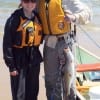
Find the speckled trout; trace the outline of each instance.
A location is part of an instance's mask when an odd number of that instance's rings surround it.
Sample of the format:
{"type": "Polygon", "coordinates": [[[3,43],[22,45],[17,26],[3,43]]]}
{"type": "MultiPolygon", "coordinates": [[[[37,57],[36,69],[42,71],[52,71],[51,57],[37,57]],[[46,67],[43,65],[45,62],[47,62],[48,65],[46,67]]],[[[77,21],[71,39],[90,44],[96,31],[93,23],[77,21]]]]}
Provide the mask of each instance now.
{"type": "Polygon", "coordinates": [[[64,88],[63,86],[65,93],[66,96],[70,95],[70,91],[71,85],[74,79],[72,79],[76,77],[74,77],[75,73],[75,68],[74,57],[71,51],[69,50],[71,49],[64,49],[64,51],[66,62],[64,66],[62,67],[64,67],[64,71],[63,82],[64,88]]]}

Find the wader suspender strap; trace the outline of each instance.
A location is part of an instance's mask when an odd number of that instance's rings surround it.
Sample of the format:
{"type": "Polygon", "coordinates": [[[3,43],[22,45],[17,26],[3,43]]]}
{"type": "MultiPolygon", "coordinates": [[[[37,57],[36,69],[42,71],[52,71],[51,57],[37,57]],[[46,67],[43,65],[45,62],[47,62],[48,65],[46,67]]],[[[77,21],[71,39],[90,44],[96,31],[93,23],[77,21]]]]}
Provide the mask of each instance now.
{"type": "Polygon", "coordinates": [[[75,43],[76,41],[76,24],[70,23],[70,28],[71,30],[70,35],[70,39],[71,37],[74,41],[75,43]]]}

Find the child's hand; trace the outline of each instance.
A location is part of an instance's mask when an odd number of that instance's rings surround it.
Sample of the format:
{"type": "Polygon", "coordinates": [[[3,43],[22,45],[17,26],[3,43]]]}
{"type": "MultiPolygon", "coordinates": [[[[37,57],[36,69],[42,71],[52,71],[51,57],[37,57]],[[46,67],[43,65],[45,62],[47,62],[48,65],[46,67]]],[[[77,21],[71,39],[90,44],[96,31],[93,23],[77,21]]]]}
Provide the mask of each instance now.
{"type": "Polygon", "coordinates": [[[18,75],[18,71],[17,70],[15,71],[10,72],[10,75],[13,76],[17,76],[18,75]]]}

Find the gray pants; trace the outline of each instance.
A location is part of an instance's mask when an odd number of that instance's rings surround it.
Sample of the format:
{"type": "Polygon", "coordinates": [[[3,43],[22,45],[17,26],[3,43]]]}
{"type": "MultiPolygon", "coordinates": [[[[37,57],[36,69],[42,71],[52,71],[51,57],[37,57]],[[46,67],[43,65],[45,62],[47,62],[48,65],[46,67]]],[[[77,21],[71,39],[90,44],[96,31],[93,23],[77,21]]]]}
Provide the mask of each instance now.
{"type": "MultiPolygon", "coordinates": [[[[61,97],[62,93],[60,92],[62,92],[61,85],[62,87],[61,83],[62,77],[59,76],[59,72],[60,62],[61,60],[63,63],[64,59],[66,64],[63,66],[67,68],[68,67],[70,67],[66,65],[68,65],[67,62],[69,58],[64,56],[65,55],[67,55],[67,52],[64,52],[64,48],[65,49],[69,47],[69,45],[65,43],[65,40],[61,40],[59,41],[58,41],[55,47],[56,48],[51,48],[45,45],[44,48],[44,64],[45,80],[46,91],[47,99],[50,100],[75,100],[75,93],[76,95],[75,90],[75,66],[74,68],[73,77],[70,90],[70,95],[67,95],[67,93],[64,94],[66,94],[65,99],[62,99],[62,95],[61,97]]],[[[73,60],[72,58],[70,63],[74,61],[73,60]]],[[[67,69],[65,73],[69,72],[67,71],[67,69]]],[[[66,81],[70,81],[68,80],[66,79],[66,81]]]]}

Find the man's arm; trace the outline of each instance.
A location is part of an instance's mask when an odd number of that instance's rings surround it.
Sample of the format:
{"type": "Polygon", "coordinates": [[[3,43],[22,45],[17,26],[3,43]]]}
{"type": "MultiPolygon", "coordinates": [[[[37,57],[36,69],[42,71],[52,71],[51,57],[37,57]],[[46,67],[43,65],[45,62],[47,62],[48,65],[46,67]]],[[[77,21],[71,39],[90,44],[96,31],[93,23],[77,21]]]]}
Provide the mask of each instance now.
{"type": "Polygon", "coordinates": [[[75,16],[75,22],[78,24],[86,24],[90,21],[92,16],[92,12],[90,8],[82,2],[79,1],[81,0],[62,0],[62,6],[64,10],[66,17],[68,12],[70,14],[71,14],[75,16]]]}

